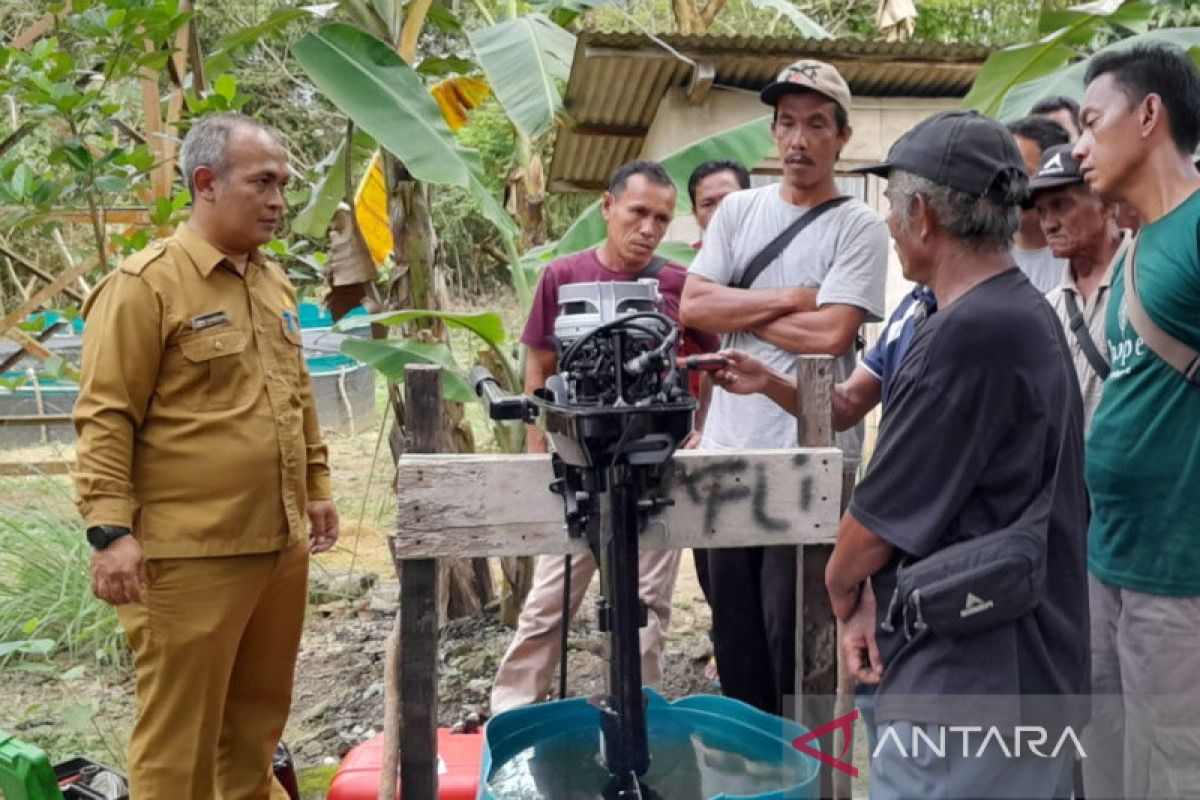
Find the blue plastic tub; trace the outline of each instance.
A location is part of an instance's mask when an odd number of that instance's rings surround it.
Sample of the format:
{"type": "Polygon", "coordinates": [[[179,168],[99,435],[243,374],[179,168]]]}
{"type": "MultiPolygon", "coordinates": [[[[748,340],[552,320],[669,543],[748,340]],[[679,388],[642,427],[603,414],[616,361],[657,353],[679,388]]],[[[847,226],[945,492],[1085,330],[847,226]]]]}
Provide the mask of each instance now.
{"type": "MultiPolygon", "coordinates": [[[[647,721],[652,763],[643,783],[666,800],[793,800],[819,797],[819,763],[794,748],[790,742],[808,731],[803,726],[724,697],[704,695],[690,697],[671,703],[647,688],[647,721]]],[[[524,707],[497,715],[486,726],[478,800],[598,800],[608,777],[599,757],[599,713],[584,697],[524,707]]]]}

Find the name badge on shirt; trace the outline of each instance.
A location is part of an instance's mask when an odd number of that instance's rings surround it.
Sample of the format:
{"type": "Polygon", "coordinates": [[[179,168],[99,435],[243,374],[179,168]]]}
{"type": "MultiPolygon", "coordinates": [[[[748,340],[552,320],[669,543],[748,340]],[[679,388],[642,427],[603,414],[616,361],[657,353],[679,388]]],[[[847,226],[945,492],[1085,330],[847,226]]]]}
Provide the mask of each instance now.
{"type": "Polygon", "coordinates": [[[209,328],[229,324],[229,319],[225,311],[215,311],[195,316],[191,320],[191,326],[192,330],[203,330],[209,328]]]}

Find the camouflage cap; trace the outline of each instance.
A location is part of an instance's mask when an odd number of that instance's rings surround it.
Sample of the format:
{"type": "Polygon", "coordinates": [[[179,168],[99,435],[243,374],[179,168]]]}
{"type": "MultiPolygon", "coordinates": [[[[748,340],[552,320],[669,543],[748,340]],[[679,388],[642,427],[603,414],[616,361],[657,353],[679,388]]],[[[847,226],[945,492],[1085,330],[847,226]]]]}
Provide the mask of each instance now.
{"type": "Polygon", "coordinates": [[[790,93],[815,92],[835,101],[848,115],[851,103],[851,93],[848,85],[837,69],[826,63],[812,59],[801,59],[784,68],[773,82],[763,89],[760,94],[761,101],[772,106],[776,105],[782,96],[790,93]]]}

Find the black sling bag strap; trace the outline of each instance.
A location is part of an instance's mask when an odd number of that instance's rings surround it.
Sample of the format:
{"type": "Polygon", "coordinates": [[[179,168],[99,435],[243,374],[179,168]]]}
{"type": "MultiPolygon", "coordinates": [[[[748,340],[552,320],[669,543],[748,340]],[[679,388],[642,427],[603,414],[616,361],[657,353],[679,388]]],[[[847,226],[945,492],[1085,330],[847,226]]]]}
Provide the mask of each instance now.
{"type": "Polygon", "coordinates": [[[643,269],[636,276],[638,280],[656,278],[662,269],[667,263],[666,259],[658,255],[654,255],[643,269]]]}
{"type": "Polygon", "coordinates": [[[1110,372],[1110,366],[1097,347],[1083,317],[1073,292],[1064,289],[1062,293],[1069,319],[1069,326],[1089,364],[1101,380],[1105,380],[1110,372]]]}
{"type": "MultiPolygon", "coordinates": [[[[896,587],[880,628],[892,633],[900,622],[908,640],[926,631],[945,636],[967,636],[1010,622],[1032,611],[1041,601],[1046,583],[1049,527],[1070,424],[1071,398],[1064,398],[1058,453],[1053,470],[1042,489],[1015,521],[1006,527],[941,549],[917,561],[907,559],[896,568],[896,587]]],[[[1064,378],[1069,370],[1069,353],[1063,364],[1064,378]]],[[[1071,381],[1063,383],[1069,389],[1071,381]]]]}
{"type": "Polygon", "coordinates": [[[826,212],[843,204],[851,199],[849,196],[838,196],[813,207],[798,218],[754,256],[740,279],[735,285],[736,288],[747,289],[751,287],[765,268],[776,259],[798,234],[826,212]]]}

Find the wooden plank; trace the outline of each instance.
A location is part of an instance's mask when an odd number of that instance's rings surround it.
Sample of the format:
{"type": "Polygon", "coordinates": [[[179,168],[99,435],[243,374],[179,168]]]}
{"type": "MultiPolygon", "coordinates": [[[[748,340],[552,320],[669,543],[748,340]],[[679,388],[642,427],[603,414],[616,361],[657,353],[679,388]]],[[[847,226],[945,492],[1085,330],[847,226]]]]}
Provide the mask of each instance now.
{"type": "MultiPolygon", "coordinates": [[[[837,662],[837,686],[835,706],[833,713],[835,720],[854,711],[855,680],[849,671],[841,646],[845,626],[839,621],[836,630],[835,647],[837,662]]],[[[840,771],[833,772],[833,796],[839,800],[852,800],[852,784],[850,774],[840,771]]],[[[856,471],[844,471],[840,511],[844,514],[849,505],[857,478],[856,471]]],[[[831,752],[845,752],[844,760],[852,762],[854,755],[853,735],[847,743],[840,731],[835,738],[831,752]]]]}
{"type": "MultiPolygon", "coordinates": [[[[104,225],[151,225],[149,209],[140,207],[128,207],[103,209],[104,225]]],[[[71,224],[90,224],[91,220],[90,212],[86,209],[69,209],[63,208],[51,210],[42,215],[45,219],[71,224]]],[[[10,214],[25,213],[23,209],[11,207],[0,207],[0,217],[10,214]]]]}
{"type": "MultiPolygon", "coordinates": [[[[142,69],[140,83],[147,145],[155,157],[155,163],[150,172],[150,179],[154,198],[166,198],[170,196],[170,173],[163,170],[166,164],[163,130],[163,113],[157,73],[148,69],[142,69]]],[[[155,45],[149,38],[143,42],[146,53],[154,53],[155,45]]]]}
{"type": "MultiPolygon", "coordinates": [[[[165,121],[165,137],[162,144],[163,148],[164,162],[161,166],[169,188],[174,174],[177,152],[178,125],[185,100],[183,84],[189,54],[192,46],[194,28],[189,24],[181,27],[177,32],[173,52],[170,59],[175,84],[169,97],[165,121]]],[[[193,11],[193,0],[179,0],[179,13],[189,13],[193,11]]]]}
{"type": "MultiPolygon", "coordinates": [[[[640,540],[642,550],[832,542],[835,534],[841,482],[841,453],[833,448],[814,449],[741,451],[734,453],[678,451],[666,487],[675,504],[649,523],[640,540]]],[[[587,551],[584,541],[566,536],[561,498],[547,490],[553,476],[548,454],[407,455],[401,457],[398,468],[398,531],[394,547],[400,557],[493,556],[580,553],[587,551]]]]}
{"type": "Polygon", "coordinates": [[[10,47],[19,50],[25,49],[43,35],[52,29],[57,24],[58,20],[70,14],[70,4],[65,9],[57,13],[49,13],[44,16],[17,35],[11,42],[10,47]]]}
{"type": "Polygon", "coordinates": [[[61,425],[72,424],[73,419],[71,414],[58,414],[56,415],[1,416],[0,417],[0,427],[55,425],[61,425]]]}
{"type": "Polygon", "coordinates": [[[70,462],[58,461],[39,461],[41,462],[0,463],[0,476],[9,477],[29,477],[51,475],[63,475],[70,474],[74,468],[74,464],[70,462]]]}
{"type": "MultiPolygon", "coordinates": [[[[47,361],[57,355],[44,346],[39,340],[19,329],[14,327],[5,332],[6,337],[18,343],[27,352],[42,361],[47,361]]],[[[66,363],[63,368],[64,376],[77,383],[80,379],[80,374],[78,369],[66,363]]]]}
{"type": "MultiPolygon", "coordinates": [[[[41,269],[29,260],[0,243],[0,254],[12,260],[15,264],[48,284],[54,282],[54,276],[41,269]]],[[[80,303],[84,301],[84,295],[68,287],[63,287],[63,293],[80,303]]]]}
{"type": "MultiPolygon", "coordinates": [[[[821,726],[833,719],[837,689],[838,640],[836,622],[825,586],[824,572],[833,547],[831,543],[805,544],[798,549],[796,600],[795,675],[794,682],[801,722],[811,729],[821,726]]],[[[832,395],[834,364],[832,357],[803,355],[798,358],[796,369],[799,412],[797,416],[799,445],[811,447],[831,446],[834,442],[832,419],[832,395]]],[[[823,763],[820,778],[820,797],[833,797],[833,771],[823,763]]],[[[844,484],[842,473],[839,468],[835,488],[831,493],[840,510],[844,484]]],[[[820,739],[823,752],[837,752],[832,734],[820,739]]],[[[836,512],[830,535],[835,536],[840,513],[836,512]]]]}
{"type": "Polygon", "coordinates": [[[53,282],[45,286],[30,297],[17,308],[5,316],[0,322],[0,332],[7,332],[30,314],[40,309],[42,305],[79,277],[84,275],[97,265],[94,257],[72,269],[68,269],[58,275],[53,282]]]}
{"type": "MultiPolygon", "coordinates": [[[[0,375],[6,372],[13,366],[25,357],[26,351],[22,348],[0,361],[0,375]]],[[[67,325],[63,322],[58,322],[47,327],[37,334],[36,340],[41,343],[45,342],[60,330],[67,325]]]]}
{"type": "MultiPolygon", "coordinates": [[[[408,798],[434,798],[438,796],[438,760],[436,742],[437,711],[438,583],[437,561],[431,558],[401,560],[398,551],[393,548],[393,557],[398,563],[401,590],[399,640],[402,644],[400,652],[400,770],[401,796],[408,798]]],[[[441,417],[441,368],[434,365],[410,365],[405,370],[405,425],[408,435],[407,452],[433,452],[438,448],[441,417]]]]}

